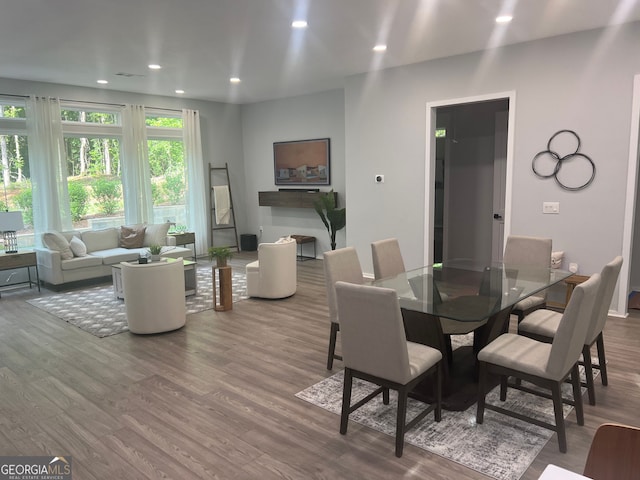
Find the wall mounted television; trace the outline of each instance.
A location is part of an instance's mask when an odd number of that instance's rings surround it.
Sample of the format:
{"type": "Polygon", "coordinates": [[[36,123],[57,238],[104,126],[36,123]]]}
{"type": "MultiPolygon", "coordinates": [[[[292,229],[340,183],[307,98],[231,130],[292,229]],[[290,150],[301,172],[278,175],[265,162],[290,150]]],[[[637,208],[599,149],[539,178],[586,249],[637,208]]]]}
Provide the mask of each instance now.
{"type": "Polygon", "coordinates": [[[277,142],[273,143],[274,159],[274,176],[276,185],[308,186],[317,185],[330,185],[330,138],[325,138],[315,139],[277,142]]]}

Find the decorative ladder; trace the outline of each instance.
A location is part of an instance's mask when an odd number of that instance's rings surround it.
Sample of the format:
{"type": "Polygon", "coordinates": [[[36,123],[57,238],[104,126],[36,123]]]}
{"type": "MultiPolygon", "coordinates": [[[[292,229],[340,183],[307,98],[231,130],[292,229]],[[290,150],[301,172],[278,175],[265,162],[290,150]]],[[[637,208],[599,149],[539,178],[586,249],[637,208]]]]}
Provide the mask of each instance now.
{"type": "MultiPolygon", "coordinates": [[[[234,248],[239,252],[239,246],[234,207],[228,168],[228,164],[226,162],[224,167],[215,167],[210,164],[209,171],[209,182],[211,213],[212,237],[212,246],[226,246],[230,248],[234,248]],[[231,225],[218,225],[216,222],[214,194],[214,186],[221,186],[226,184],[229,190],[230,204],[230,208],[232,223],[231,225]],[[228,231],[233,234],[233,241],[228,241],[226,245],[217,243],[217,233],[221,233],[224,231],[228,231]]],[[[228,236],[221,235],[224,240],[230,240],[228,236]]]]}

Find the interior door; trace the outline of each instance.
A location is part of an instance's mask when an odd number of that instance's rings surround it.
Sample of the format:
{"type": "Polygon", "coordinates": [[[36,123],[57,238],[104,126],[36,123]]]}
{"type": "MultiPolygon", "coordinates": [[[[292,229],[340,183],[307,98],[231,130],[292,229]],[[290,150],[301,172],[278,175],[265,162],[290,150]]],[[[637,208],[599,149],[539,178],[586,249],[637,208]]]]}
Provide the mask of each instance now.
{"type": "Polygon", "coordinates": [[[504,246],[504,227],[506,183],[507,144],[508,122],[508,111],[500,111],[495,114],[494,155],[494,173],[493,206],[492,243],[492,262],[501,262],[503,257],[504,246]]]}
{"type": "MultiPolygon", "coordinates": [[[[498,99],[491,101],[469,103],[439,107],[436,111],[436,127],[446,126],[446,138],[443,165],[439,163],[439,155],[435,155],[435,178],[434,227],[432,231],[434,262],[439,260],[438,251],[442,250],[442,260],[457,258],[472,258],[488,263],[501,260],[504,242],[507,153],[508,99],[498,99]],[[437,231],[442,218],[442,235],[437,231]],[[443,241],[442,246],[438,245],[437,241],[443,241]],[[440,174],[444,171],[444,180],[440,174]]],[[[436,153],[441,154],[443,149],[438,149],[436,140],[436,153]]]]}

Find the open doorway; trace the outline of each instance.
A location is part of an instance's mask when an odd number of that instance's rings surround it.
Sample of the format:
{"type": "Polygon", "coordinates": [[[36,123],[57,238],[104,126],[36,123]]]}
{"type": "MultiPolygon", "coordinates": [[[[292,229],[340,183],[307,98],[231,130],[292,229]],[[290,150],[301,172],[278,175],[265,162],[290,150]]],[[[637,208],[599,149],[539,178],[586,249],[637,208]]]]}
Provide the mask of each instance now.
{"type": "Polygon", "coordinates": [[[512,145],[512,130],[509,126],[513,120],[514,94],[510,93],[441,102],[427,105],[427,170],[426,206],[425,259],[430,263],[455,258],[473,258],[488,263],[501,260],[504,244],[504,236],[508,229],[508,214],[510,198],[509,177],[511,169],[512,145]]]}

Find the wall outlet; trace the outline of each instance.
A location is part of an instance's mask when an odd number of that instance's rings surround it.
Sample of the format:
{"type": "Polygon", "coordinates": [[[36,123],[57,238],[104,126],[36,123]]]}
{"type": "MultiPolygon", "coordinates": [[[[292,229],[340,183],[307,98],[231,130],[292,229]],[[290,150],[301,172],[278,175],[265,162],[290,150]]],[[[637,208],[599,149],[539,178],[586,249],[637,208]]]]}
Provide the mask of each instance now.
{"type": "Polygon", "coordinates": [[[259,230],[260,235],[262,235],[263,231],[263,226],[261,226],[260,225],[259,230]]]}
{"type": "Polygon", "coordinates": [[[543,214],[559,214],[559,202],[543,202],[543,214]]]}

